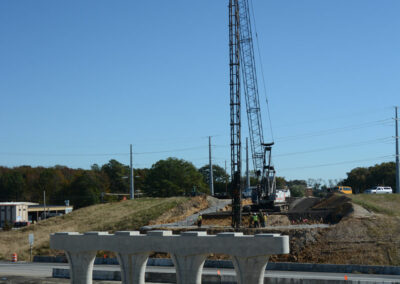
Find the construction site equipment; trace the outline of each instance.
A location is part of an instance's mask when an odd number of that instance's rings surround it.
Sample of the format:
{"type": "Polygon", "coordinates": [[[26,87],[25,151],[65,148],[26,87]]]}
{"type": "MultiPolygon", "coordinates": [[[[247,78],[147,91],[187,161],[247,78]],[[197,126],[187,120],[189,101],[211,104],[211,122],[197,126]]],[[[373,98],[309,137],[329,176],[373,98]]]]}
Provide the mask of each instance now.
{"type": "Polygon", "coordinates": [[[229,0],[229,36],[230,58],[230,124],[231,146],[231,184],[232,206],[232,227],[239,228],[241,223],[241,106],[240,83],[240,44],[239,21],[239,7],[238,0],[229,0]]]}
{"type": "MultiPolygon", "coordinates": [[[[229,36],[230,58],[230,115],[231,137],[231,168],[232,186],[231,190],[232,196],[232,226],[236,228],[240,227],[241,212],[241,120],[240,105],[241,107],[241,78],[243,82],[243,89],[245,98],[252,156],[254,170],[259,179],[259,185],[257,189],[257,206],[261,206],[272,208],[276,207],[276,184],[275,177],[276,173],[272,163],[271,157],[273,142],[268,143],[264,143],[258,87],[256,67],[253,44],[252,29],[250,18],[249,0],[229,0],[229,36]]],[[[284,203],[282,207],[288,207],[284,203]]]]}

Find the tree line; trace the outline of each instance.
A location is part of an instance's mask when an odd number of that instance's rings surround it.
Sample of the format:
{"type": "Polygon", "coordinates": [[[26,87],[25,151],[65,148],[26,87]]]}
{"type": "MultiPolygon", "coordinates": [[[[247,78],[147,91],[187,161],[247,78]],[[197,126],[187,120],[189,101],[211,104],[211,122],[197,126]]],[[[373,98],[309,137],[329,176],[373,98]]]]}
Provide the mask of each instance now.
{"type": "Polygon", "coordinates": [[[369,167],[358,167],[353,169],[347,173],[347,178],[343,180],[340,184],[341,185],[351,186],[354,193],[361,193],[370,188],[378,185],[385,186],[391,186],[394,192],[396,184],[396,164],[393,162],[385,162],[369,167]]]}
{"type": "MultiPolygon", "coordinates": [[[[96,164],[92,165],[90,170],[74,169],[58,165],[46,168],[42,167],[21,166],[12,168],[0,167],[0,201],[21,201],[43,203],[45,194],[47,204],[64,204],[64,200],[69,200],[70,204],[78,208],[115,199],[106,193],[128,194],[130,189],[130,170],[128,166],[113,159],[101,166],[96,164]]],[[[190,195],[197,193],[209,193],[208,182],[208,166],[198,169],[190,162],[175,158],[169,158],[157,162],[150,168],[134,169],[134,177],[135,189],[141,192],[144,196],[161,197],[190,195]]],[[[226,172],[220,166],[213,166],[214,182],[217,191],[222,191],[228,178],[226,172]]]]}
{"type": "MultiPolygon", "coordinates": [[[[78,208],[106,201],[111,201],[116,198],[105,193],[116,193],[129,194],[129,180],[130,170],[128,166],[113,159],[101,166],[94,164],[89,170],[79,169],[72,169],[65,166],[43,167],[20,166],[12,168],[0,167],[0,201],[22,201],[43,203],[44,192],[46,192],[46,204],[63,205],[65,200],[69,200],[71,204],[78,208]]],[[[201,193],[209,193],[209,166],[205,165],[198,170],[191,162],[175,158],[169,158],[157,162],[150,168],[134,169],[134,176],[135,190],[146,196],[154,197],[185,196],[201,193]]],[[[291,191],[293,196],[303,196],[307,187],[311,187],[317,193],[329,187],[340,185],[352,186],[354,192],[361,193],[366,189],[376,185],[385,185],[395,187],[395,163],[390,162],[368,167],[358,167],[347,173],[347,178],[341,181],[331,180],[327,183],[320,179],[298,180],[287,181],[282,177],[277,177],[277,188],[283,188],[288,187],[291,191]]],[[[229,176],[225,170],[217,165],[213,165],[214,191],[217,195],[229,193],[229,176]]],[[[250,179],[252,187],[257,184],[257,179],[253,174],[250,179]]]]}

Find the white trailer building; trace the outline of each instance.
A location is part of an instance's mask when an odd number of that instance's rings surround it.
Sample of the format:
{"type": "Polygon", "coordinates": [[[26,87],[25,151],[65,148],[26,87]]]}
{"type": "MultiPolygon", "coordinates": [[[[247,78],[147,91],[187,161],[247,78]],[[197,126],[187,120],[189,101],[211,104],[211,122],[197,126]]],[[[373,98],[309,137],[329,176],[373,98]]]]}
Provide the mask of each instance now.
{"type": "Polygon", "coordinates": [[[33,205],[38,203],[24,202],[0,202],[0,227],[3,227],[7,221],[9,224],[13,224],[16,222],[28,222],[28,209],[29,205],[33,205]]]}

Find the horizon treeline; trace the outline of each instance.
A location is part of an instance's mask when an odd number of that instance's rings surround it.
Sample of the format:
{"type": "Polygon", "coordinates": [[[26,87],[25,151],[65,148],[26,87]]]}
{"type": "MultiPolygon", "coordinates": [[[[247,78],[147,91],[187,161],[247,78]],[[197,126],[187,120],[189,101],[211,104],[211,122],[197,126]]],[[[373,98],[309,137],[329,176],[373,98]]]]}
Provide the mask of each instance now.
{"type": "MultiPolygon", "coordinates": [[[[93,164],[89,170],[81,169],[74,169],[60,165],[49,167],[42,167],[20,166],[11,168],[0,166],[0,202],[19,201],[44,203],[44,191],[46,194],[46,204],[61,205],[67,200],[76,208],[84,207],[106,201],[113,201],[119,199],[114,196],[107,195],[107,193],[129,194],[129,181],[130,170],[128,166],[113,159],[101,166],[93,164]]],[[[134,176],[135,192],[143,196],[158,197],[181,196],[187,196],[200,193],[209,193],[209,171],[208,164],[198,169],[190,162],[175,158],[168,158],[157,162],[150,168],[134,169],[134,176]]],[[[343,180],[331,180],[327,182],[320,179],[296,180],[288,181],[281,177],[277,177],[277,188],[289,187],[292,191],[292,196],[304,196],[305,189],[309,187],[313,188],[317,194],[325,189],[330,188],[339,184],[353,187],[353,193],[361,193],[366,189],[376,185],[384,185],[391,186],[394,190],[395,182],[395,163],[391,162],[368,167],[357,167],[347,173],[347,178],[343,180]]],[[[219,194],[225,194],[229,192],[229,176],[223,168],[217,165],[213,165],[214,193],[219,194]]],[[[251,180],[251,185],[256,185],[257,179],[253,176],[251,180]]]]}

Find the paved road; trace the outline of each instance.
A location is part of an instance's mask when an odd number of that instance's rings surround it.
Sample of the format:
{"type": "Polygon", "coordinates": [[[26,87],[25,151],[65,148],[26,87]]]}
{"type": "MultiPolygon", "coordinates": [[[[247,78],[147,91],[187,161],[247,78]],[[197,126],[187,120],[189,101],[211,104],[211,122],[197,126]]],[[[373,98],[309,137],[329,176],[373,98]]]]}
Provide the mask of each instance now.
{"type": "MultiPolygon", "coordinates": [[[[345,274],[348,278],[348,280],[367,281],[373,281],[381,283],[400,283],[400,275],[384,275],[362,274],[327,273],[302,272],[280,271],[267,271],[264,275],[271,277],[287,278],[308,279],[333,280],[345,280],[345,274]]],[[[51,277],[53,268],[69,268],[67,264],[47,263],[28,263],[22,262],[16,263],[4,262],[0,262],[0,278],[6,276],[12,276],[51,277]]],[[[167,272],[174,273],[175,271],[174,267],[160,267],[148,266],[145,272],[167,272]]],[[[120,271],[119,266],[115,265],[96,265],[94,269],[99,270],[120,271]]],[[[231,269],[220,269],[221,275],[235,275],[235,271],[231,269]]],[[[203,272],[204,274],[217,275],[217,269],[204,268],[203,272]]]]}

